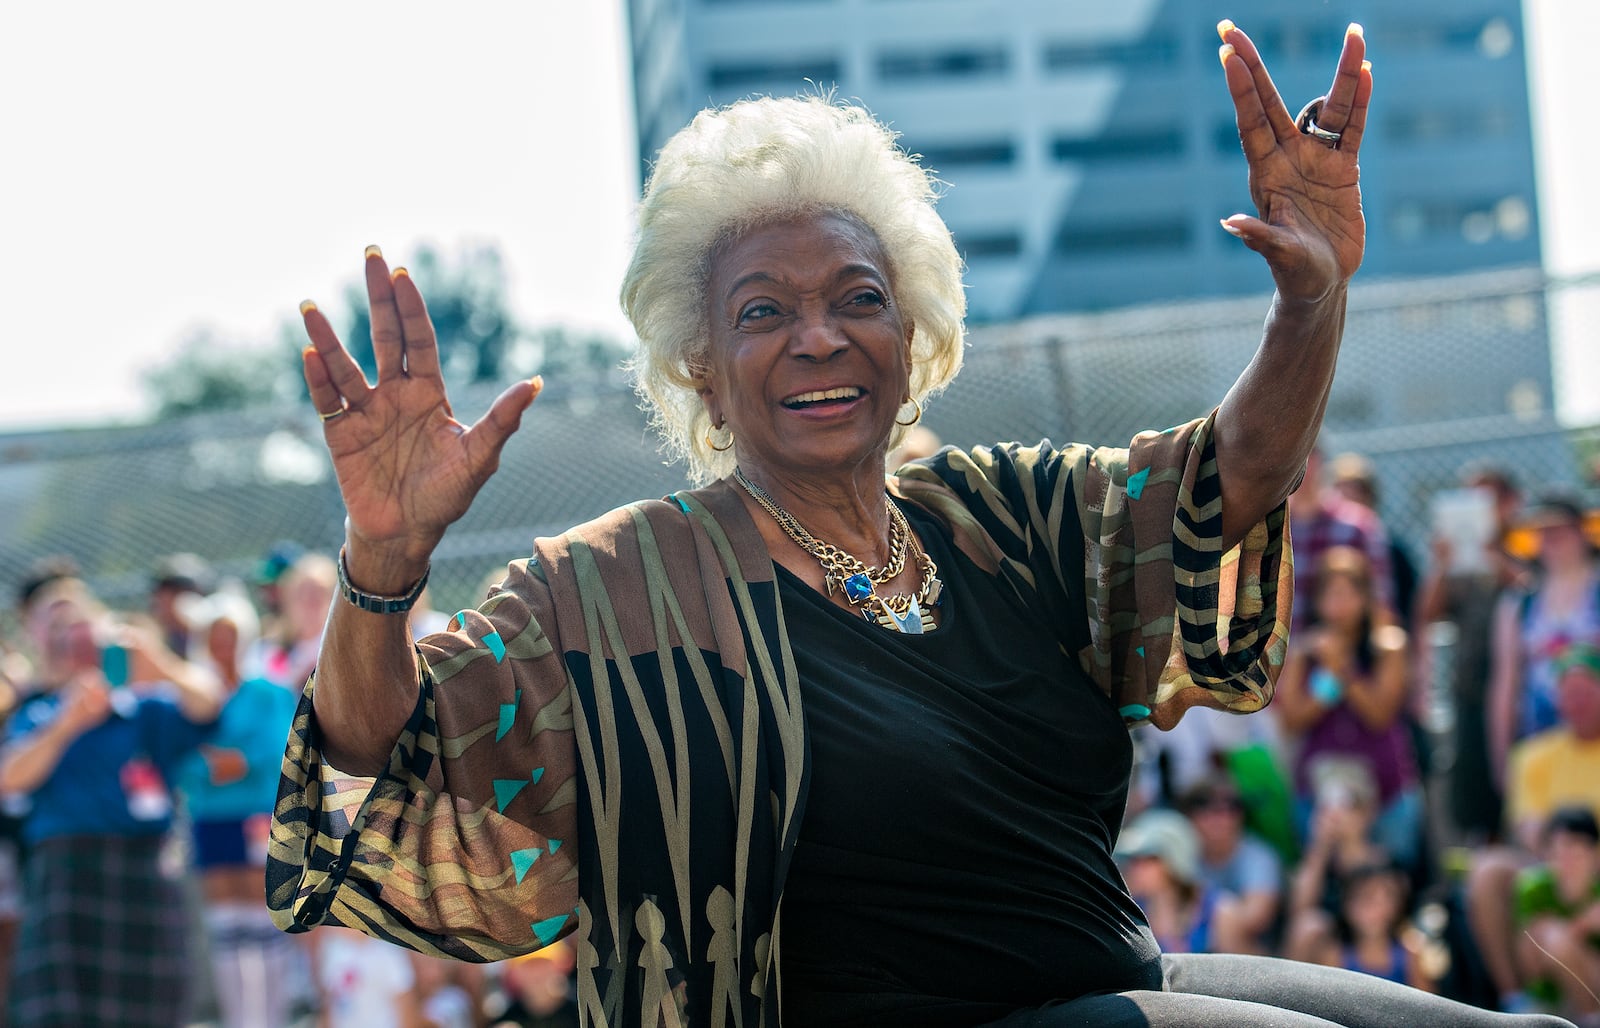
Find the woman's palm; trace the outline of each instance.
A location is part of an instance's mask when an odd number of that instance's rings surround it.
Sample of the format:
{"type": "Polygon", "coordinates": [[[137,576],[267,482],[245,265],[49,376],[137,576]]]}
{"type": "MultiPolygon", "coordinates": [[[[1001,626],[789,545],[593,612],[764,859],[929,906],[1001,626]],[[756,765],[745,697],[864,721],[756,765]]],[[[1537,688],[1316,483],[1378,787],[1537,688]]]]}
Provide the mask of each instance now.
{"type": "Polygon", "coordinates": [[[350,537],[389,549],[397,559],[414,564],[425,561],[447,527],[465,513],[479,489],[498,466],[499,454],[541,385],[538,380],[518,382],[500,395],[482,419],[470,428],[454,418],[440,372],[436,339],[419,291],[403,268],[391,274],[375,246],[367,251],[366,273],[378,382],[370,385],[323,315],[309,302],[301,309],[312,344],[304,353],[304,369],[312,400],[324,420],[326,439],[349,518],[350,537]]]}

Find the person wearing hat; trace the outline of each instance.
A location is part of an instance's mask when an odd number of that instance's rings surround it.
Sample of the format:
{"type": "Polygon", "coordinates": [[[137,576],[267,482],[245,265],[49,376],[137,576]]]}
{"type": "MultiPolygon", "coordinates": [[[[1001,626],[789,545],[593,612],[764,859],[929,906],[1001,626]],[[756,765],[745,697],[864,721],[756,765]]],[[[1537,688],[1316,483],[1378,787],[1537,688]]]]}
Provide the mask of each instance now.
{"type": "Polygon", "coordinates": [[[180,609],[186,597],[203,597],[211,592],[214,584],[213,570],[204,559],[193,553],[176,553],[160,559],[153,571],[148,602],[150,615],[156,623],[168,648],[180,657],[189,657],[189,626],[180,609]]]}
{"type": "Polygon", "coordinates": [[[1511,755],[1507,795],[1507,818],[1512,844],[1479,852],[1468,876],[1467,906],[1474,937],[1489,972],[1508,1009],[1522,1003],[1521,976],[1516,965],[1512,899],[1516,877],[1533,861],[1549,819],[1561,808],[1575,806],[1600,813],[1600,647],[1582,643],[1564,650],[1552,663],[1556,680],[1559,725],[1517,744],[1511,755]]]}
{"type": "MultiPolygon", "coordinates": [[[[1376,467],[1370,459],[1360,453],[1346,452],[1334,457],[1329,463],[1332,488],[1344,499],[1371,512],[1381,525],[1382,517],[1379,508],[1379,482],[1376,467]]],[[[1390,593],[1395,613],[1402,623],[1406,623],[1414,607],[1419,577],[1416,564],[1405,546],[1385,527],[1390,579],[1390,593]]]]}
{"type": "Polygon", "coordinates": [[[1538,568],[1536,585],[1526,592],[1504,596],[1497,609],[1493,637],[1489,720],[1491,758],[1499,779],[1504,783],[1507,758],[1514,743],[1560,724],[1557,696],[1557,658],[1570,646],[1577,643],[1600,644],[1600,565],[1583,529],[1584,506],[1577,494],[1553,488],[1539,493],[1518,523],[1537,532],[1538,568]]]}
{"type": "Polygon", "coordinates": [[[1131,893],[1145,913],[1151,930],[1166,953],[1247,952],[1250,942],[1237,897],[1206,885],[1201,878],[1199,840],[1187,817],[1176,811],[1158,808],[1144,812],[1127,827],[1114,849],[1131,893]]]}
{"type": "Polygon", "coordinates": [[[1518,932],[1515,938],[1517,964],[1530,993],[1536,1000],[1560,1010],[1583,1026],[1600,1022],[1600,1001],[1594,998],[1600,987],[1600,826],[1592,809],[1584,804],[1558,807],[1544,826],[1544,862],[1523,870],[1516,881],[1514,905],[1518,932]]]}

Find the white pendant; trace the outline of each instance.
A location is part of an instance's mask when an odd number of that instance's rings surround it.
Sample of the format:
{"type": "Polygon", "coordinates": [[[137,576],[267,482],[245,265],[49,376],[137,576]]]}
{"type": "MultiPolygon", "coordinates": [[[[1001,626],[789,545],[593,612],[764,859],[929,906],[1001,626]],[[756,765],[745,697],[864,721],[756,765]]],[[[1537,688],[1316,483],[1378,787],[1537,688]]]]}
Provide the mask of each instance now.
{"type": "Polygon", "coordinates": [[[897,631],[907,634],[924,634],[925,630],[921,608],[917,599],[912,597],[905,615],[899,615],[885,605],[883,607],[891,622],[891,626],[897,631]]]}

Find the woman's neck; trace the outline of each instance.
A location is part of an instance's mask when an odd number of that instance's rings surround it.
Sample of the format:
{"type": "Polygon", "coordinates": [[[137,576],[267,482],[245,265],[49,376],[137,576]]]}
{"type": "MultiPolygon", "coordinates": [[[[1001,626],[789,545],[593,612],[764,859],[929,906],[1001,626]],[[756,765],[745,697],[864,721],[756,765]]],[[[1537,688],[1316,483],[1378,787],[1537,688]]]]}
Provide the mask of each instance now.
{"type": "Polygon", "coordinates": [[[874,474],[858,470],[830,476],[803,477],[774,472],[766,468],[740,466],[747,479],[767,494],[775,505],[790,515],[815,538],[845,551],[870,566],[882,564],[889,559],[890,520],[884,474],[880,469],[874,474]]]}

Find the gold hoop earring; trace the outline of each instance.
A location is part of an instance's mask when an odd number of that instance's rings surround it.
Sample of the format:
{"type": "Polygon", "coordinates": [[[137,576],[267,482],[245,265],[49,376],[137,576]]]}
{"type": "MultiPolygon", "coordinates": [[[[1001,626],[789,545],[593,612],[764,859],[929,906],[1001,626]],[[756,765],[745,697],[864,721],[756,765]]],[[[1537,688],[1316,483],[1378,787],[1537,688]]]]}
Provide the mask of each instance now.
{"type": "Polygon", "coordinates": [[[907,402],[911,402],[915,408],[915,414],[911,420],[906,422],[901,422],[896,417],[895,424],[902,427],[909,427],[917,424],[922,416],[923,412],[920,402],[915,396],[908,398],[907,402]]]}
{"type": "Polygon", "coordinates": [[[725,452],[732,448],[734,442],[731,430],[727,430],[724,426],[720,425],[714,427],[706,435],[704,440],[706,445],[712,450],[718,452],[725,452]],[[726,445],[720,446],[716,445],[712,437],[712,432],[723,431],[727,432],[727,441],[726,445]]]}

